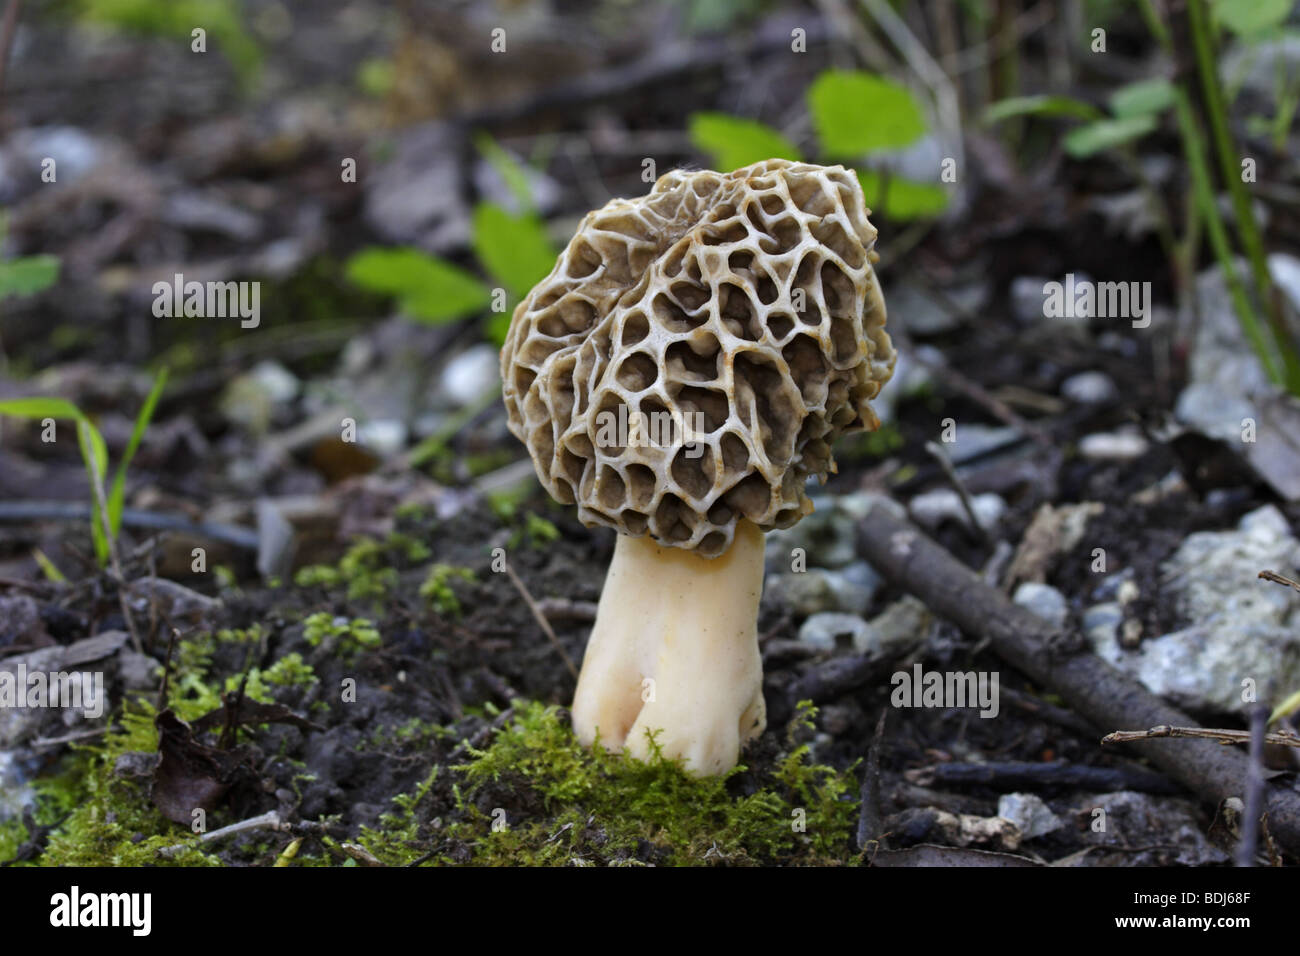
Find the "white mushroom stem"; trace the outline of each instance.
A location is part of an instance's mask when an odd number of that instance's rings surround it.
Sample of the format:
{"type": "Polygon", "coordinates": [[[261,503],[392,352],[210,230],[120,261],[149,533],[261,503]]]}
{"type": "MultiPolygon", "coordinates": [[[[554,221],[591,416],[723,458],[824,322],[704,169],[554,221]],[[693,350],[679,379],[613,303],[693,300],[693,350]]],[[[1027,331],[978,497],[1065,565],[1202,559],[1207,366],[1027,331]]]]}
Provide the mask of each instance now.
{"type": "Polygon", "coordinates": [[[659,731],[656,740],[666,758],[684,758],[687,770],[698,775],[718,775],[736,765],[741,745],[760,734],[765,725],[761,662],[757,642],[757,617],[764,567],[763,534],[754,524],[741,520],[732,545],[723,555],[710,559],[684,549],[661,546],[651,538],[619,535],[583,663],[572,710],[573,722],[579,740],[589,746],[598,738],[602,747],[644,758],[651,752],[646,731],[659,731]]]}

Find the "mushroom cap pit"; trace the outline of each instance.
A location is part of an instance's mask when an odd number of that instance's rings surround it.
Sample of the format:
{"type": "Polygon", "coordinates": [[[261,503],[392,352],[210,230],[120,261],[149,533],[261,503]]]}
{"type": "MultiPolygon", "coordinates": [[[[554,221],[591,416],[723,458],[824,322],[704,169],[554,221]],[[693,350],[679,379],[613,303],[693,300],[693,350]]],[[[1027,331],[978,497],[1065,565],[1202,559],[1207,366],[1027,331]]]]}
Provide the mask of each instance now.
{"type": "Polygon", "coordinates": [[[586,216],[554,268],[517,307],[500,357],[509,429],[527,445],[544,488],[560,503],[577,503],[580,520],[715,557],[729,547],[742,517],[765,530],[790,526],[811,510],[805,479],[835,471],[830,442],[845,432],[879,427],[869,402],[892,375],[896,355],[885,329],[885,306],[873,268],[875,235],[857,176],[850,170],[771,159],[725,174],[705,170],[668,172],[644,198],[612,201],[586,216]]]}

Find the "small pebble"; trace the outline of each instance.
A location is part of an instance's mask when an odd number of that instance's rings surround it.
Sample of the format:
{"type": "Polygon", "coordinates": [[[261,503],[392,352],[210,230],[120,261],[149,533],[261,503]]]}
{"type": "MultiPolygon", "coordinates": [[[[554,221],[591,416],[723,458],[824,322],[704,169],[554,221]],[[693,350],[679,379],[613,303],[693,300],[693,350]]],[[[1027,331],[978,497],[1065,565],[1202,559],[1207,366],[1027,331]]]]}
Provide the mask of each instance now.
{"type": "Polygon", "coordinates": [[[1142,457],[1150,446],[1144,436],[1136,432],[1120,431],[1109,433],[1095,433],[1084,437],[1079,444],[1079,452],[1085,458],[1092,461],[1130,461],[1142,457]]]}
{"type": "Polygon", "coordinates": [[[825,612],[811,615],[800,629],[799,640],[819,650],[830,651],[837,649],[842,639],[847,643],[856,645],[865,640],[870,631],[870,625],[857,615],[834,612],[825,612]]]}
{"type": "Polygon", "coordinates": [[[1068,615],[1068,605],[1065,597],[1060,591],[1049,585],[1037,582],[1026,581],[1018,586],[1013,599],[1016,604],[1025,608],[1044,620],[1059,628],[1064,626],[1068,615]]]}
{"type": "Polygon", "coordinates": [[[1074,402],[1087,405],[1104,404],[1118,397],[1118,388],[1109,376],[1100,371],[1086,371],[1071,376],[1062,383],[1060,391],[1063,397],[1074,402]]]}
{"type": "MultiPolygon", "coordinates": [[[[913,518],[922,525],[930,529],[934,529],[951,519],[969,527],[969,518],[960,496],[954,489],[940,488],[917,495],[910,502],[909,509],[913,518]]],[[[986,531],[995,527],[1005,513],[1007,506],[1001,497],[991,492],[972,496],[972,508],[977,519],[986,531]]]]}

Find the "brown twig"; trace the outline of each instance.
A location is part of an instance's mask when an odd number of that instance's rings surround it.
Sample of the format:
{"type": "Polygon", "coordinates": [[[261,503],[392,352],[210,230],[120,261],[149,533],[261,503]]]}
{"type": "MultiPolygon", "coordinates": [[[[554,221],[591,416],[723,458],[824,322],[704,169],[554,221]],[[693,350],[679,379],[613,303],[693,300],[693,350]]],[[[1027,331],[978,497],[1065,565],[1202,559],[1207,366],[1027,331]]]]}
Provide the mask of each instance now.
{"type": "MultiPolygon", "coordinates": [[[[1251,731],[1206,728],[1186,726],[1158,725],[1145,730],[1131,731],[1115,731],[1102,738],[1102,744],[1127,743],[1158,738],[1194,738],[1214,740],[1224,745],[1251,743],[1251,731]]],[[[1300,736],[1287,732],[1267,733],[1264,737],[1264,743],[1293,747],[1300,747],[1300,736]]]]}
{"type": "Polygon", "coordinates": [[[1093,766],[1058,760],[1051,762],[997,761],[989,763],[968,763],[956,761],[907,770],[904,774],[905,780],[927,787],[990,787],[1001,792],[1050,788],[1075,789],[1099,792],[1122,790],[1161,794],[1183,794],[1184,789],[1163,775],[1135,766],[1122,765],[1109,767],[1093,766]]]}
{"type": "Polygon", "coordinates": [[[923,352],[913,351],[912,358],[944,384],[951,386],[984,408],[993,416],[1040,445],[1051,445],[1051,437],[1042,429],[1022,417],[976,382],[950,366],[928,359],[923,352]]]}
{"type": "Polygon", "coordinates": [[[958,494],[962,505],[973,530],[987,547],[993,547],[994,543],[988,531],[980,521],[976,513],[971,495],[957,473],[949,457],[938,443],[931,441],[926,441],[924,448],[937,461],[951,484],[958,494]]]}
{"type": "Polygon", "coordinates": [[[85,739],[90,739],[102,735],[108,731],[109,727],[101,727],[69,734],[54,738],[38,737],[32,740],[30,746],[34,749],[39,749],[56,746],[85,739]]]}
{"type": "Polygon", "coordinates": [[[1300,592],[1300,583],[1271,570],[1261,570],[1256,577],[1292,588],[1300,592]]]}
{"type": "Polygon", "coordinates": [[[578,670],[558,639],[550,625],[549,621],[514,570],[507,564],[505,568],[507,575],[524,600],[536,621],[562,658],[567,668],[576,681],[579,675],[578,670]]]}

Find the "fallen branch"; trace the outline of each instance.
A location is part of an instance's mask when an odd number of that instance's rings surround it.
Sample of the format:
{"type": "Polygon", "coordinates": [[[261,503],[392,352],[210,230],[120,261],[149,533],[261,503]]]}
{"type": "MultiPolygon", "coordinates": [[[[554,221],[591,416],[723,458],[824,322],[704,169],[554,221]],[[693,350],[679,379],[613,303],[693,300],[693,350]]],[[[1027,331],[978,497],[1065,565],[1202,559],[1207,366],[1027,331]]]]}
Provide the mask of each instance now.
{"type": "MultiPolygon", "coordinates": [[[[1196,726],[1182,726],[1160,725],[1145,730],[1131,731],[1117,731],[1109,734],[1102,738],[1102,744],[1128,743],[1135,741],[1159,738],[1196,738],[1213,740],[1225,745],[1247,743],[1251,741],[1251,731],[1223,729],[1203,728],[1196,726]]],[[[1300,747],[1300,737],[1287,731],[1266,734],[1263,739],[1265,743],[1285,746],[1300,747]]]]}
{"type": "MultiPolygon", "coordinates": [[[[1017,606],[911,524],[875,506],[859,524],[858,549],[886,579],[922,600],[931,610],[973,635],[984,637],[1000,658],[1062,697],[1076,711],[1096,726],[1140,726],[1186,730],[1197,729],[1194,721],[1087,650],[1082,641],[1017,606]]],[[[1205,799],[1216,803],[1245,794],[1248,769],[1246,754],[1210,740],[1191,740],[1176,749],[1146,738],[1175,735],[1144,733],[1110,741],[1127,743],[1171,777],[1205,799]]],[[[1300,793],[1271,785],[1264,788],[1264,806],[1272,833],[1289,852],[1300,855],[1300,793]]]]}
{"type": "Polygon", "coordinates": [[[1007,791],[1053,788],[1085,790],[1100,793],[1122,790],[1161,794],[1178,794],[1185,791],[1163,775],[1137,767],[1103,767],[1075,764],[1065,761],[1039,762],[1001,761],[990,763],[951,762],[905,771],[905,779],[923,786],[985,786],[1007,791]]]}

